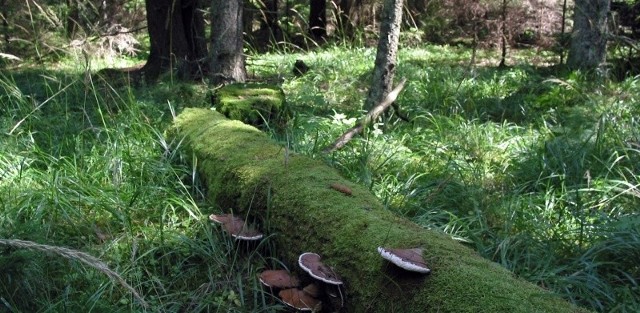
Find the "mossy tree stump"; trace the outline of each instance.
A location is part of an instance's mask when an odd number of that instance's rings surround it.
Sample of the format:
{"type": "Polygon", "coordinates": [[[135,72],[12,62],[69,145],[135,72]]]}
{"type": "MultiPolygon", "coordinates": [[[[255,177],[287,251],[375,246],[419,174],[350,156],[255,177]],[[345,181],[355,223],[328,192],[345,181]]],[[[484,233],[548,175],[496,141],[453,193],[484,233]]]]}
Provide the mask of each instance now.
{"type": "Polygon", "coordinates": [[[213,96],[213,104],[216,110],[230,119],[237,120],[263,129],[269,127],[282,128],[286,123],[290,116],[283,90],[276,86],[267,84],[247,83],[229,84],[217,90],[213,96]]]}
{"type": "Polygon", "coordinates": [[[294,265],[300,253],[312,251],[321,255],[325,264],[332,266],[345,282],[347,312],[554,312],[587,312],[573,306],[556,295],[518,278],[502,267],[481,257],[477,253],[444,235],[421,227],[386,210],[368,190],[344,179],[333,169],[319,161],[295,154],[286,156],[283,149],[257,129],[237,121],[231,121],[216,112],[200,109],[187,109],[178,116],[168,133],[170,137],[184,139],[183,145],[198,158],[199,171],[208,185],[208,196],[222,208],[234,208],[234,213],[248,214],[274,242],[279,255],[286,264],[294,265]],[[424,247],[424,257],[432,272],[427,275],[403,271],[384,261],[377,252],[377,246],[400,248],[424,247]],[[351,189],[346,193],[331,185],[338,184],[351,189]]]}

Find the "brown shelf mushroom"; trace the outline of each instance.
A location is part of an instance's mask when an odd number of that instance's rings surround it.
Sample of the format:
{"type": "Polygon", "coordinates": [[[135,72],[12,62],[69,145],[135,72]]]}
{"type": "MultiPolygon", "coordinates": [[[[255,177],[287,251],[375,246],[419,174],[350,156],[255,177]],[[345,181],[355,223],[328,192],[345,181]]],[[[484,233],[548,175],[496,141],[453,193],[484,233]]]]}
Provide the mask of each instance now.
{"type": "Polygon", "coordinates": [[[236,239],[243,240],[253,241],[254,240],[260,240],[263,236],[263,234],[247,225],[244,220],[231,214],[210,214],[209,219],[213,222],[222,224],[224,230],[236,239]]]}
{"type": "Polygon", "coordinates": [[[299,286],[299,280],[295,277],[291,275],[288,271],[284,270],[265,270],[259,275],[259,279],[262,284],[268,287],[273,288],[291,288],[299,286]]]}
{"type": "Polygon", "coordinates": [[[431,271],[427,266],[422,256],[423,249],[419,248],[407,249],[392,249],[388,248],[378,247],[377,249],[381,256],[385,259],[406,270],[415,272],[424,273],[428,273],[431,271]]]}
{"type": "Polygon", "coordinates": [[[309,295],[315,298],[317,298],[320,296],[321,292],[317,284],[311,283],[303,288],[302,290],[309,295]]]}
{"type": "Polygon", "coordinates": [[[283,302],[289,306],[297,310],[304,311],[320,311],[322,303],[320,300],[316,299],[308,294],[302,290],[295,288],[290,289],[285,289],[280,291],[278,295],[283,302]]]}
{"type": "Polygon", "coordinates": [[[318,254],[310,252],[300,254],[299,261],[299,266],[310,275],[314,278],[322,281],[326,283],[335,285],[339,285],[343,284],[343,283],[339,276],[335,272],[335,271],[321,262],[321,258],[318,254]]]}

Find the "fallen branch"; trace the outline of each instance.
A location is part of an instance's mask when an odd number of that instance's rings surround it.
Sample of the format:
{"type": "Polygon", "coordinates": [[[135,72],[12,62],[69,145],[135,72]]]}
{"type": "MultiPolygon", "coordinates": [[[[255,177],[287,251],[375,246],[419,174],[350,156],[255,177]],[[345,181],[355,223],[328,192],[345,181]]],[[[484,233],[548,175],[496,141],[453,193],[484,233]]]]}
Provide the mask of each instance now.
{"type": "Polygon", "coordinates": [[[375,106],[361,119],[357,121],[355,126],[346,131],[344,134],[334,141],[334,143],[323,150],[324,153],[329,153],[337,150],[343,147],[357,134],[362,132],[366,126],[367,126],[377,119],[389,106],[393,104],[404,87],[407,79],[402,79],[400,83],[387,95],[383,101],[375,106]]]}

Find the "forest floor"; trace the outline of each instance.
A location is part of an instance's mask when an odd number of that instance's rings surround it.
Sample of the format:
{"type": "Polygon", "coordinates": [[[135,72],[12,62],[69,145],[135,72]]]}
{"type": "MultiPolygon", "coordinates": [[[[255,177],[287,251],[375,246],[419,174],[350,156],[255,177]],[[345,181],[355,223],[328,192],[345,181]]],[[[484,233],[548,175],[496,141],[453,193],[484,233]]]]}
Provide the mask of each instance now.
{"type": "MultiPolygon", "coordinates": [[[[480,51],[472,64],[472,50],[446,46],[428,46],[401,50],[395,80],[406,78],[408,83],[396,101],[407,121],[392,112],[342,149],[327,155],[321,151],[365,113],[361,109],[367,91],[375,56],[375,49],[334,47],[310,52],[250,55],[246,63],[252,80],[279,82],[295,115],[284,130],[266,129],[269,134],[292,151],[324,160],[351,180],[369,188],[389,210],[426,228],[441,231],[531,282],[554,291],[570,301],[599,312],[639,312],[640,206],[640,77],[613,80],[555,68],[556,57],[550,53],[531,50],[513,51],[506,68],[496,68],[499,62],[491,51],[480,51]],[[293,63],[299,58],[311,67],[302,77],[292,74],[293,63]]],[[[178,81],[167,75],[154,85],[122,86],[93,75],[98,68],[133,65],[133,61],[106,64],[95,61],[90,69],[82,59],[71,57],[62,63],[18,67],[0,71],[0,239],[0,312],[46,312],[69,311],[237,312],[276,311],[286,308],[260,288],[255,273],[280,261],[266,249],[250,253],[236,246],[231,239],[213,230],[206,216],[221,209],[205,200],[205,186],[196,178],[194,159],[180,151],[180,142],[168,142],[163,133],[183,107],[210,107],[210,88],[205,84],[178,81]],[[62,246],[94,256],[66,251],[62,246]]]]}

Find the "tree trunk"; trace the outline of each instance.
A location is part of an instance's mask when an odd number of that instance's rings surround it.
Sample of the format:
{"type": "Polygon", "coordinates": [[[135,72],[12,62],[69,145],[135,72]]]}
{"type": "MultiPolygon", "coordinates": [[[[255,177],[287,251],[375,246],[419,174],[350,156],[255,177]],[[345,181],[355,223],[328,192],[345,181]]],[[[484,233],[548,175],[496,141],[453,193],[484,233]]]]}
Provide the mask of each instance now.
{"type": "Polygon", "coordinates": [[[395,72],[400,31],[402,16],[403,4],[403,0],[385,0],[380,28],[380,37],[378,45],[372,82],[365,104],[365,109],[369,110],[376,104],[382,102],[391,89],[395,72]]]}
{"type": "Polygon", "coordinates": [[[315,40],[321,40],[325,39],[326,35],[326,0],[310,0],[309,26],[309,33],[311,37],[315,40]]]}
{"type": "Polygon", "coordinates": [[[264,2],[265,6],[265,13],[263,18],[264,20],[261,28],[266,32],[267,31],[272,39],[273,39],[277,42],[281,40],[282,38],[281,30],[280,30],[278,22],[278,0],[268,0],[264,2]]]}
{"type": "Polygon", "coordinates": [[[204,36],[204,27],[202,15],[198,0],[145,0],[147,15],[148,30],[150,39],[150,52],[146,64],[141,70],[147,79],[154,80],[163,72],[176,70],[180,78],[188,78],[200,73],[202,60],[206,57],[206,42],[204,36]]]}
{"type": "MultiPolygon", "coordinates": [[[[68,11],[67,15],[65,19],[66,21],[66,25],[65,30],[67,38],[72,39],[74,38],[78,27],[79,15],[79,10],[77,1],[73,0],[66,0],[66,3],[68,11]]],[[[5,21],[7,19],[2,19],[5,21]]]]}
{"type": "Polygon", "coordinates": [[[337,21],[338,31],[340,35],[350,39],[353,35],[353,28],[350,17],[351,6],[353,0],[337,0],[338,2],[336,6],[338,11],[337,14],[337,21]]]}
{"type": "Polygon", "coordinates": [[[507,0],[502,0],[501,7],[501,59],[498,68],[502,68],[506,67],[507,45],[507,0]]]}
{"type": "Polygon", "coordinates": [[[575,0],[574,23],[569,53],[567,61],[568,66],[573,69],[594,70],[603,65],[606,59],[607,35],[607,17],[609,10],[609,0],[575,0]]]}
{"type": "Polygon", "coordinates": [[[246,78],[245,62],[243,52],[243,28],[242,24],[243,4],[243,0],[212,0],[212,37],[211,75],[213,84],[229,82],[244,82],[246,78]]]}
{"type": "MultiPolygon", "coordinates": [[[[278,252],[278,261],[302,275],[297,264],[298,256],[304,252],[314,252],[321,255],[325,264],[334,268],[344,282],[345,308],[340,312],[478,312],[564,312],[587,312],[571,305],[549,292],[515,277],[511,272],[481,257],[475,252],[441,233],[426,229],[395,215],[384,207],[365,187],[349,182],[321,161],[294,154],[270,141],[265,134],[250,126],[226,119],[219,113],[206,109],[187,109],[175,119],[175,125],[168,131],[169,137],[181,141],[181,147],[198,159],[198,171],[207,183],[209,199],[215,203],[212,207],[230,209],[235,213],[247,217],[266,233],[265,245],[278,252]],[[377,251],[378,246],[393,248],[424,248],[424,257],[431,270],[429,275],[406,272],[382,260],[377,251]]],[[[326,304],[327,312],[339,311],[330,307],[326,304]]]]}

